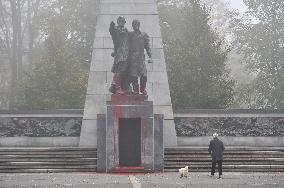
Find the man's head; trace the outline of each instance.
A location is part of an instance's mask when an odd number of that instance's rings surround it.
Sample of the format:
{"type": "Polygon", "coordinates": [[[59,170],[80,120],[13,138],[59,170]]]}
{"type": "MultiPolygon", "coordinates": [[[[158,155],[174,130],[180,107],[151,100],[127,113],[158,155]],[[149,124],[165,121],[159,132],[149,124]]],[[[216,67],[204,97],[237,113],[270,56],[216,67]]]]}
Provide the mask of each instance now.
{"type": "Polygon", "coordinates": [[[134,31],[139,31],[140,26],[140,22],[138,20],[134,19],[132,22],[132,26],[134,31]]]}
{"type": "Polygon", "coordinates": [[[214,139],[218,138],[218,134],[216,133],[214,133],[213,136],[214,139]]]}
{"type": "Polygon", "coordinates": [[[117,23],[119,27],[124,27],[124,26],[126,22],[125,18],[123,16],[119,16],[117,19],[117,23]]]}

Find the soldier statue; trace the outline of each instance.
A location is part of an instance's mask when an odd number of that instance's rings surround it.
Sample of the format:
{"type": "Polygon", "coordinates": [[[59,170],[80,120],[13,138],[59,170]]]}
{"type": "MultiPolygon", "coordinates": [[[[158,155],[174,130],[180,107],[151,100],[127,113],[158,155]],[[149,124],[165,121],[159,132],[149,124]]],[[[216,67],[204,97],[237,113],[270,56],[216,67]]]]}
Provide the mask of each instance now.
{"type": "Polygon", "coordinates": [[[133,20],[132,25],[134,31],[130,32],[129,31],[128,37],[129,35],[129,57],[128,61],[129,61],[128,73],[130,80],[130,84],[132,85],[133,91],[134,94],[138,94],[140,93],[147,97],[146,87],[147,77],[147,71],[145,62],[145,58],[144,49],[145,49],[149,58],[148,63],[153,63],[151,50],[150,47],[150,41],[149,36],[145,33],[140,31],[140,22],[137,20],[133,20]],[[138,78],[140,78],[140,91],[139,93],[139,89],[138,78]]]}
{"type": "Polygon", "coordinates": [[[117,20],[117,26],[114,25],[116,24],[112,21],[110,25],[109,31],[113,41],[114,47],[114,52],[110,55],[115,58],[114,59],[114,63],[111,70],[114,74],[112,84],[110,88],[109,89],[110,92],[118,94],[124,94],[124,92],[122,88],[122,83],[125,77],[126,77],[126,73],[128,66],[128,59],[129,51],[128,36],[129,32],[128,31],[124,26],[126,22],[125,18],[121,16],[119,16],[117,20]]]}

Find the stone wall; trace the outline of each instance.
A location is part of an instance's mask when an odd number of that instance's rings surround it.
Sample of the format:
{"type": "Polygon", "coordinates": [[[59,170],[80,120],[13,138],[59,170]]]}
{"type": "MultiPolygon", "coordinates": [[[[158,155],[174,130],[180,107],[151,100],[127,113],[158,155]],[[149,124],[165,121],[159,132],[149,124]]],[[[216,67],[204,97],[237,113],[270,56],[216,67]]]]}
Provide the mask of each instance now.
{"type": "Polygon", "coordinates": [[[284,136],[284,117],[176,117],[175,121],[177,133],[178,136],[211,136],[214,132],[218,132],[222,136],[278,136],[284,136]]]}
{"type": "Polygon", "coordinates": [[[46,110],[34,111],[24,112],[16,111],[18,112],[8,111],[0,111],[0,146],[78,146],[81,129],[82,119],[82,110],[54,110],[50,111],[46,110]]]}
{"type": "MultiPolygon", "coordinates": [[[[218,132],[221,136],[284,136],[284,117],[175,117],[175,121],[177,133],[177,136],[188,136],[192,137],[205,136],[211,136],[214,132],[218,132]]],[[[0,117],[0,137],[18,137],[22,136],[33,137],[66,137],[71,136],[76,137],[80,136],[82,117],[17,117],[20,115],[15,115],[15,117],[4,117],[0,117]]]]}
{"type": "MultiPolygon", "coordinates": [[[[284,111],[244,110],[188,110],[185,112],[177,112],[174,114],[179,146],[202,146],[207,145],[213,132],[218,132],[226,145],[237,146],[284,146],[284,111]]],[[[78,146],[79,142],[83,114],[83,110],[44,110],[42,111],[16,112],[10,111],[0,111],[0,146],[78,146]]]]}
{"type": "Polygon", "coordinates": [[[82,118],[76,117],[64,117],[66,118],[58,117],[2,117],[0,120],[0,137],[18,137],[22,136],[33,137],[56,137],[61,136],[59,137],[66,136],[80,136],[82,118]]]}
{"type": "Polygon", "coordinates": [[[187,110],[179,113],[175,113],[175,122],[178,139],[178,146],[206,146],[212,138],[212,133],[217,132],[220,136],[220,137],[227,146],[276,146],[280,147],[284,146],[284,110],[274,110],[270,111],[264,110],[241,110],[187,110]]]}

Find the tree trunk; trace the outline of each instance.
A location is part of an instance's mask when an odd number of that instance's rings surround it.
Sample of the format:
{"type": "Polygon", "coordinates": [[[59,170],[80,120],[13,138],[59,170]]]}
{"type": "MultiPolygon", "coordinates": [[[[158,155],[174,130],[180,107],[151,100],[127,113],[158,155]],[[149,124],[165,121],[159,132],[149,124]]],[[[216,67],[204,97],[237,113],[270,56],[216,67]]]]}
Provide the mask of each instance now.
{"type": "Polygon", "coordinates": [[[41,0],[36,0],[35,2],[31,0],[27,0],[28,11],[27,14],[27,25],[28,31],[27,35],[28,39],[28,60],[29,66],[31,66],[33,62],[34,56],[34,51],[33,53],[35,39],[36,35],[36,30],[34,26],[34,22],[38,15],[39,8],[41,0]]]}
{"type": "Polygon", "coordinates": [[[16,27],[18,36],[17,39],[17,57],[17,80],[22,80],[23,64],[22,66],[23,50],[23,41],[22,28],[21,21],[22,23],[21,14],[21,5],[20,0],[18,0],[16,5],[17,11],[17,29],[16,27]]]}
{"type": "Polygon", "coordinates": [[[10,0],[10,3],[12,15],[12,32],[13,30],[12,39],[11,53],[10,62],[11,73],[10,76],[10,85],[9,104],[9,108],[12,109],[15,107],[15,99],[16,91],[15,89],[17,81],[17,47],[18,35],[17,31],[18,23],[17,15],[16,0],[10,0]]]}

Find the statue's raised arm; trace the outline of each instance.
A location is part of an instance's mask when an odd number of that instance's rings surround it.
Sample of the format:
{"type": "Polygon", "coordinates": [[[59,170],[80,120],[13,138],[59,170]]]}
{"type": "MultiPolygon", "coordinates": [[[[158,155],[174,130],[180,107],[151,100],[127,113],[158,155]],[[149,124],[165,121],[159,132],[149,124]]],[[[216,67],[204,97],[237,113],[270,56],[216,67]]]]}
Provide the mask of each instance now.
{"type": "Polygon", "coordinates": [[[144,33],[143,38],[144,36],[144,47],[146,51],[149,58],[148,63],[153,63],[152,56],[152,52],[150,46],[150,39],[147,33],[144,33]]]}
{"type": "Polygon", "coordinates": [[[116,42],[117,40],[116,35],[117,31],[116,31],[117,29],[114,22],[112,21],[111,21],[109,29],[110,35],[111,35],[114,47],[114,52],[110,55],[113,57],[115,56],[117,49],[117,42],[116,42]]]}
{"type": "Polygon", "coordinates": [[[124,92],[122,89],[122,83],[123,77],[126,73],[127,68],[128,64],[128,55],[129,51],[128,40],[128,32],[126,28],[124,26],[126,22],[124,17],[120,16],[119,16],[117,20],[117,26],[114,25],[116,24],[112,21],[110,25],[109,31],[113,41],[114,46],[114,50],[111,56],[114,57],[114,63],[111,71],[114,73],[112,85],[109,90],[113,93],[119,94],[123,94],[124,92]]]}

